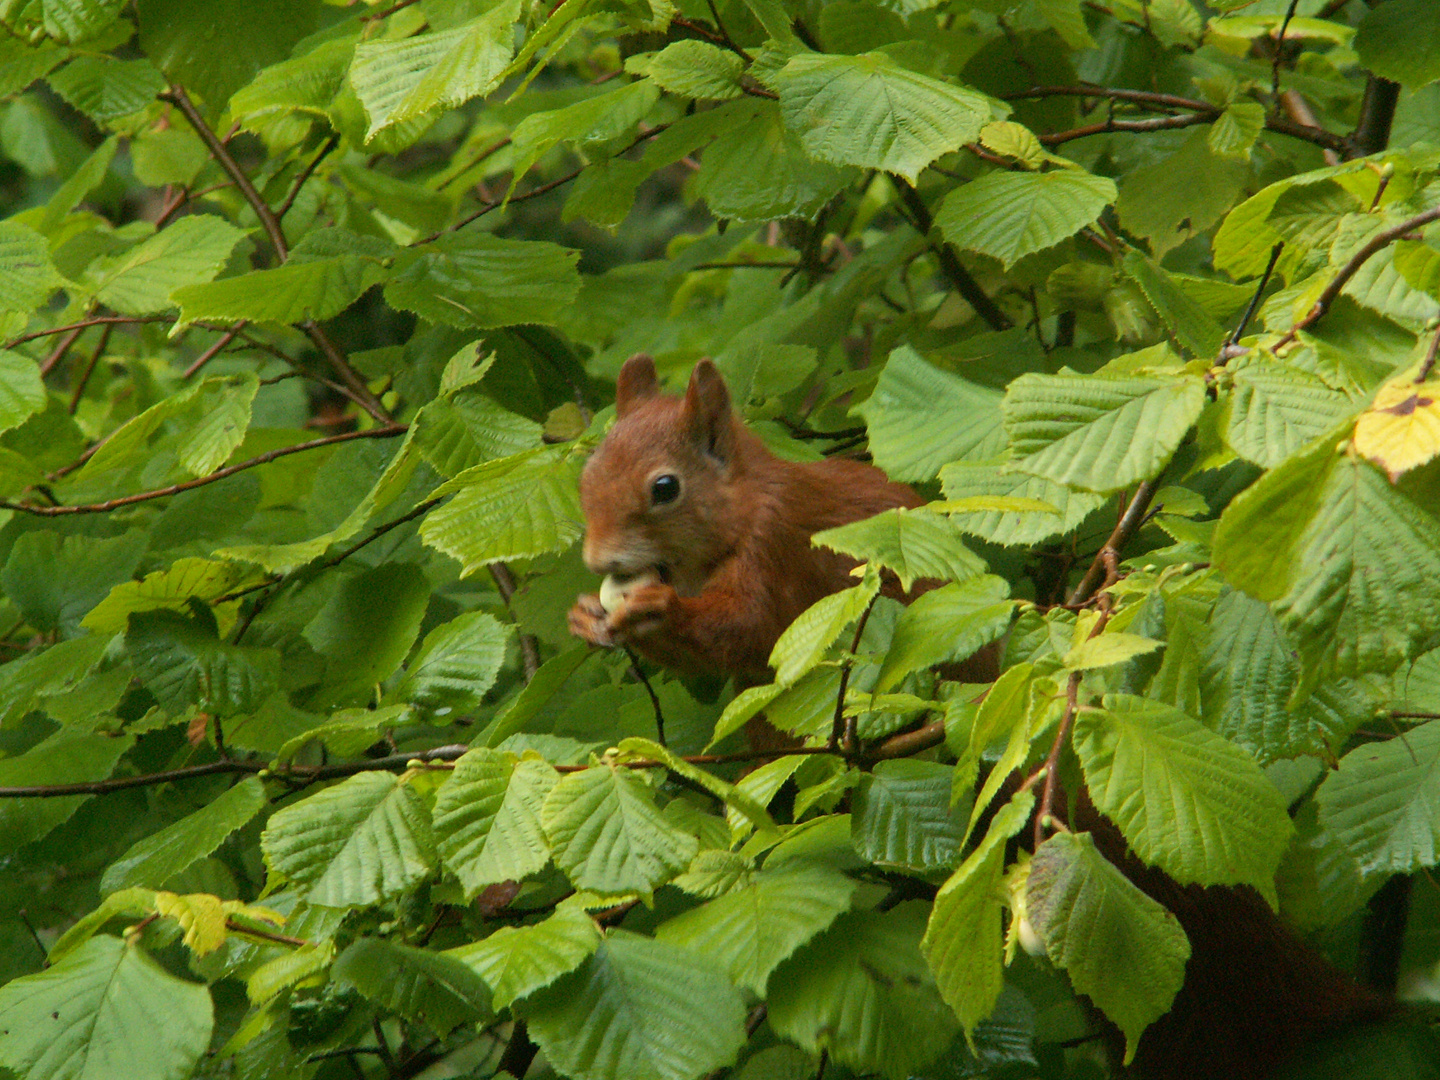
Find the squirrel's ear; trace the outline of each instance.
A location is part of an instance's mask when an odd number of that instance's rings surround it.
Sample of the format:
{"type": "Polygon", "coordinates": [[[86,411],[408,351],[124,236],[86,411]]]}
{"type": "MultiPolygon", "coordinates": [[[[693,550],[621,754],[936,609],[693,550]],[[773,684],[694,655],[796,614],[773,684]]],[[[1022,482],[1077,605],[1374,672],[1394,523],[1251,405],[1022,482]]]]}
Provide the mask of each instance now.
{"type": "Polygon", "coordinates": [[[658,394],[658,383],[654,361],[649,355],[641,353],[632,356],[623,364],[617,379],[616,416],[621,418],[637,403],[658,394]]]}
{"type": "Polygon", "coordinates": [[[729,460],[733,447],[733,423],[730,396],[723,377],[709,358],[699,360],[692,372],[683,403],[683,415],[685,426],[704,451],[723,460],[729,460]]]}

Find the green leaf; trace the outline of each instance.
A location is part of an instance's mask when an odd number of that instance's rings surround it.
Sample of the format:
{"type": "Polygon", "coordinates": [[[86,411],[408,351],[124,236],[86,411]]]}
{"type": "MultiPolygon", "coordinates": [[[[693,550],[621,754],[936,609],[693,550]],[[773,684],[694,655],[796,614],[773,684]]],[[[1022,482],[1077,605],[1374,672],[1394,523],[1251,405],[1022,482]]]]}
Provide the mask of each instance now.
{"type": "Polygon", "coordinates": [[[541,443],[541,425],[503,408],[481,393],[463,393],[437,399],[424,406],[415,419],[416,444],[425,459],[443,476],[453,477],[465,470],[493,459],[508,456],[532,449],[541,443]]]}
{"type": "Polygon", "coordinates": [[[1223,157],[1248,157],[1265,125],[1265,107],[1257,102],[1235,101],[1228,104],[1224,111],[1211,127],[1208,136],[1209,147],[1214,153],[1223,157]]]}
{"type": "Polygon", "coordinates": [[[48,395],[35,361],[9,350],[0,348],[0,432],[17,427],[32,416],[45,408],[48,402],[48,395]]]}
{"type": "Polygon", "coordinates": [[[946,239],[962,249],[989,255],[999,260],[1007,270],[1025,256],[1053,246],[1094,222],[1105,208],[1116,200],[1115,181],[1076,170],[1058,170],[1045,173],[1000,171],[989,173],[950,192],[935,214],[935,222],[946,239]]]}
{"type": "Polygon", "coordinates": [[[459,1025],[488,1019],[491,991],[482,978],[458,958],[381,939],[361,937],[354,941],[334,960],[330,978],[340,987],[352,987],[376,1005],[413,1022],[425,1024],[443,1038],[459,1025]]]}
{"type": "Polygon", "coordinates": [[[955,866],[961,857],[968,806],[951,807],[953,767],[933,762],[897,760],[879,762],[871,772],[862,776],[852,795],[851,818],[852,840],[858,853],[868,862],[918,873],[955,866]]]}
{"type": "Polygon", "coordinates": [[[1440,58],[1431,46],[1440,38],[1440,10],[1426,0],[1390,0],[1364,12],[1352,44],[1363,65],[1376,75],[1398,82],[1410,89],[1416,89],[1440,79],[1440,58]]]}
{"type": "Polygon", "coordinates": [[[515,39],[514,26],[520,11],[519,0],[502,0],[483,15],[449,29],[438,30],[397,41],[363,42],[356,46],[349,76],[370,121],[366,141],[380,131],[403,121],[414,120],[441,108],[457,106],[474,97],[486,95],[498,85],[513,56],[515,39]]]}
{"type": "Polygon", "coordinates": [[[881,1072],[894,1080],[901,1080],[929,1064],[951,1044],[958,1027],[955,1014],[940,996],[919,947],[927,913],[925,905],[911,902],[886,911],[847,912],[773,972],[768,987],[768,1020],[775,1032],[812,1054],[827,1053],[833,1060],[858,1072],[881,1072]]]}
{"type": "Polygon", "coordinates": [[[938,990],[956,1014],[968,1036],[973,1036],[976,1025],[990,1015],[1002,991],[1002,885],[1006,843],[1027,824],[1034,804],[1033,791],[1018,792],[994,817],[984,839],[938,890],[920,947],[936,979],[938,990]]]}
{"type": "Polygon", "coordinates": [[[140,315],[163,311],[174,306],[170,299],[172,293],[184,286],[210,282],[225,265],[236,244],[245,234],[223,219],[206,214],[181,218],[122,255],[96,261],[86,273],[94,283],[96,299],[122,313],[140,315]]]}
{"type": "Polygon", "coordinates": [[[545,867],[551,854],[541,824],[542,807],[559,777],[548,763],[484,748],[471,749],[456,762],[454,770],[437,792],[433,813],[433,825],[437,851],[447,867],[459,878],[468,900],[489,885],[508,880],[519,881],[545,867]]]}
{"type": "Polygon", "coordinates": [[[1340,421],[1355,413],[1358,404],[1309,373],[1289,365],[1261,361],[1233,368],[1234,389],[1231,399],[1225,439],[1238,455],[1263,467],[1272,468],[1279,465],[1316,437],[1335,428],[1340,421]]]}
{"type": "Polygon", "coordinates": [[[874,462],[896,480],[919,481],[932,479],[942,466],[962,458],[986,458],[1004,449],[1005,437],[1000,425],[1000,393],[969,382],[929,364],[910,346],[902,346],[892,352],[872,393],[856,410],[867,422],[874,462]]]}
{"type": "Polygon", "coordinates": [[[219,640],[215,620],[209,609],[201,608],[192,616],[164,609],[132,613],[124,642],[137,676],[171,716],[180,716],[192,708],[224,717],[253,712],[280,685],[279,654],[270,649],[230,645],[219,640]]]}
{"type": "Polygon", "coordinates": [[[695,194],[704,200],[715,218],[757,223],[792,216],[810,220],[852,178],[855,170],[812,159],[802,146],[799,138],[785,127],[776,102],[748,97],[713,109],[708,115],[720,114],[720,127],[714,142],[704,152],[701,169],[695,179],[695,194]]]}
{"type": "Polygon", "coordinates": [[[962,583],[948,585],[926,592],[909,605],[896,622],[890,645],[875,684],[875,691],[882,693],[894,688],[902,678],[912,672],[950,661],[963,660],[1003,634],[1009,628],[1014,605],[1005,598],[1010,588],[1004,580],[990,575],[983,575],[962,583]]]}
{"type": "Polygon", "coordinates": [[[847,627],[861,616],[880,589],[879,573],[873,568],[868,568],[860,584],[833,594],[818,601],[794,620],[777,641],[770,656],[770,665],[775,671],[775,683],[788,687],[818,664],[847,627]]]}
{"type": "Polygon", "coordinates": [[[946,581],[963,582],[985,572],[985,563],[967,548],[947,519],[922,509],[888,510],[866,519],[816,533],[811,538],[813,543],[895,571],[905,591],[919,578],[933,578],[946,581]]]}
{"type": "Polygon", "coordinates": [[[1274,903],[1276,871],[1293,831],[1283,796],[1249,755],[1173,707],[1124,694],[1108,694],[1103,709],[1083,709],[1075,718],[1073,741],[1095,806],[1118,825],[1130,846],[1143,861],[1158,866],[1181,884],[1249,884],[1274,903]]]}
{"type": "Polygon", "coordinates": [[[145,547],[145,537],[137,531],[106,539],[78,535],[65,536],[49,530],[26,532],[16,540],[0,574],[0,588],[20,610],[29,625],[42,632],[59,631],[64,637],[78,634],[82,619],[117,583],[131,576],[145,547]]]}
{"type": "Polygon", "coordinates": [[[895,172],[914,183],[921,171],[939,157],[975,140],[984,124],[992,118],[991,102],[978,92],[910,71],[879,51],[856,56],[800,53],[773,76],[786,127],[797,136],[808,153],[825,162],[895,172]]]}
{"type": "Polygon", "coordinates": [[[660,95],[658,86],[650,80],[641,80],[623,85],[558,109],[532,113],[515,126],[512,136],[515,158],[513,186],[542,156],[561,142],[570,141],[586,144],[602,143],[630,133],[652,110],[660,95]]]}
{"type": "Polygon", "coordinates": [[[177,978],[163,970],[140,947],[109,935],[91,938],[52,968],[13,981],[0,988],[0,1062],[30,1080],[183,1080],[196,1067],[209,1044],[213,1023],[213,1008],[207,987],[177,978]],[[155,1017],[165,1017],[164,1024],[155,1024],[155,1017]]]}
{"type": "Polygon", "coordinates": [[[231,834],[246,824],[267,805],[263,782],[254,777],[247,777],[225,791],[207,805],[166,827],[139,840],[107,868],[100,884],[101,893],[110,894],[134,886],[162,887],[174,877],[214,851],[231,834]]]}
{"type": "Polygon", "coordinates": [[[757,802],[743,789],[686,760],[654,740],[632,736],[621,740],[616,748],[619,752],[617,759],[623,761],[640,760],[660,762],[672,776],[703,789],[725,804],[726,810],[743,816],[752,827],[764,831],[773,831],[778,827],[763,805],[757,802]]]}
{"type": "Polygon", "coordinates": [[[181,307],[179,322],[187,323],[199,320],[233,321],[238,320],[286,324],[329,319],[347,309],[366,289],[385,278],[379,260],[355,254],[340,254],[330,258],[295,259],[272,269],[260,270],[217,281],[182,286],[171,293],[170,299],[181,307]]]}
{"type": "Polygon", "coordinates": [[[470,967],[492,987],[494,1009],[502,1009],[544,987],[576,968],[597,950],[604,937],[595,921],[578,903],[563,902],[548,919],[532,925],[501,928],[485,939],[450,950],[446,953],[470,967]]]}
{"type": "Polygon", "coordinates": [[[60,70],[50,74],[47,79],[53,89],[72,106],[101,125],[144,110],[166,86],[159,71],[146,59],[120,60],[107,56],[82,56],[74,58],[60,70]]]}
{"type": "Polygon", "coordinates": [[[1123,632],[1111,631],[1081,642],[1066,652],[1061,661],[1065,668],[1074,671],[1092,670],[1126,663],[1132,659],[1161,647],[1165,642],[1123,632]]]}
{"type": "Polygon", "coordinates": [[[663,923],[655,932],[658,939],[684,948],[720,964],[736,984],[764,997],[766,984],[776,967],[849,908],[856,883],[832,870],[797,860],[775,870],[760,871],[738,888],[663,923]]]}
{"type": "Polygon", "coordinates": [[[740,96],[743,92],[740,77],[744,65],[740,56],[708,43],[695,40],[682,40],[671,43],[650,59],[646,66],[646,74],[665,91],[687,97],[706,100],[726,100],[740,96]]]}
{"type": "Polygon", "coordinates": [[[944,498],[953,502],[975,497],[1014,497],[1037,500],[1056,509],[1056,513],[992,511],[980,512],[946,512],[961,530],[998,544],[1013,546],[1034,546],[1073,529],[1105,501],[1102,496],[1069,488],[1041,477],[1005,470],[1002,462],[975,462],[959,461],[945,466],[939,471],[944,498]]]}
{"type": "Polygon", "coordinates": [[[414,643],[432,591],[424,572],[412,563],[389,563],[343,578],[327,603],[304,630],[306,639],[328,660],[323,697],[336,703],[370,694],[375,686],[396,671],[414,643]]]}
{"type": "Polygon", "coordinates": [[[1142,892],[1096,850],[1091,835],[1060,833],[1040,844],[1030,865],[1026,888],[1028,914],[1053,963],[1066,969],[1076,990],[1090,997],[1126,1037],[1126,1065],[1133,1059],[1137,1043],[1145,1027],[1166,1013],[1182,984],[1190,950],[1188,939],[1173,914],[1142,892]]]}
{"type": "Polygon", "coordinates": [[[372,905],[404,893],[432,874],[436,860],[428,812],[413,786],[387,773],[371,771],[359,774],[276,812],[271,818],[260,842],[269,869],[308,888],[306,898],[310,904],[337,907],[372,905]]]}
{"type": "Polygon", "coordinates": [[[1271,601],[1285,631],[1297,647],[1308,681],[1321,672],[1352,676],[1371,671],[1388,672],[1440,644],[1440,595],[1431,586],[1440,574],[1440,522],[1390,484],[1384,473],[1367,461],[1338,450],[1333,436],[1322,438],[1265,475],[1228,505],[1215,535],[1215,561],[1228,582],[1258,598],[1271,601]]]}
{"type": "Polygon", "coordinates": [[[55,292],[61,280],[50,259],[49,246],[44,236],[25,225],[12,220],[0,222],[0,311],[28,312],[38,307],[55,292]]]}
{"type": "MultiPolygon", "coordinates": [[[[134,736],[97,735],[61,728],[27,751],[0,760],[0,787],[53,785],[102,780],[110,776],[119,760],[134,744],[134,736]]],[[[68,820],[90,796],[77,795],[34,799],[15,798],[0,800],[0,849],[13,852],[47,835],[51,830],[68,820]]]]}
{"type": "Polygon", "coordinates": [[[179,612],[189,612],[191,599],[210,605],[238,587],[251,576],[245,569],[234,564],[197,558],[183,558],[175,561],[168,569],[155,571],[140,581],[124,581],[114,586],[103,600],[89,611],[80,624],[86,628],[101,634],[113,634],[127,629],[130,614],[138,612],[164,609],[179,612]]]}
{"type": "Polygon", "coordinates": [[[494,684],[504,658],[512,629],[485,612],[469,612],[431,630],[389,697],[416,705],[438,718],[475,709],[494,684]]]}
{"type": "Polygon", "coordinates": [[[655,806],[652,790],[629,770],[600,765],[563,777],[551,790],[542,807],[541,820],[557,865],[577,887],[605,894],[650,893],[686,868],[698,849],[697,837],[672,825],[655,806]]]}
{"type": "Polygon", "coordinates": [[[1126,254],[1123,264],[1125,271],[1137,284],[1180,344],[1194,356],[1203,359],[1216,358],[1227,332],[1210,314],[1178,286],[1172,276],[1154,261],[1137,252],[1126,254]]]}
{"type": "Polygon", "coordinates": [[[1206,399],[1203,379],[1191,376],[1109,378],[1097,376],[1031,374],[1020,375],[1008,388],[1003,407],[1016,468],[1057,482],[1097,492],[1118,490],[1158,475],[1198,417],[1206,399]]]}
{"type": "Polygon", "coordinates": [[[559,312],[574,300],[581,284],[576,269],[578,252],[547,242],[499,239],[472,226],[405,249],[397,258],[385,288],[386,302],[439,324],[469,329],[532,323],[546,325],[554,323],[559,312]]]}
{"type": "Polygon", "coordinates": [[[549,449],[519,454],[470,468],[436,490],[432,498],[454,493],[452,500],[428,514],[419,532],[423,541],[458,560],[467,576],[497,560],[530,557],[567,548],[582,533],[583,517],[578,500],[577,485],[581,463],[570,455],[549,449]]]}
{"type": "Polygon", "coordinates": [[[1343,757],[1337,770],[1328,775],[1315,793],[1322,825],[1333,831],[1344,848],[1356,859],[1363,874],[1376,875],[1416,872],[1440,863],[1440,785],[1435,781],[1440,768],[1440,721],[1431,720],[1385,741],[1364,744],[1343,757]]]}
{"type": "Polygon", "coordinates": [[[1210,229],[1243,195],[1251,174],[1248,159],[1216,154],[1211,149],[1207,130],[1199,127],[1188,137],[1177,152],[1162,160],[1130,170],[1120,182],[1116,209],[1122,226],[1149,241],[1152,255],[1158,260],[1187,240],[1210,229]],[[1186,183],[1176,183],[1176,177],[1186,177],[1186,183]]]}
{"type": "Polygon", "coordinates": [[[528,997],[523,1009],[529,1032],[559,1073],[577,1080],[690,1080],[732,1064],[745,1040],[744,1007],[737,989],[703,956],[624,931],[615,931],[580,968],[528,997]]]}

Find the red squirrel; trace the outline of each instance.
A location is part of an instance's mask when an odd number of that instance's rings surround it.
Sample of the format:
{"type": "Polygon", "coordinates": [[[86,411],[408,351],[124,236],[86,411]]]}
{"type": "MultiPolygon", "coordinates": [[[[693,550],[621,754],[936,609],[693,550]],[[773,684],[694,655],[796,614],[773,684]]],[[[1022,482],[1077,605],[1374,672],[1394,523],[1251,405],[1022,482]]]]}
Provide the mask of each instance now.
{"type": "Polygon", "coordinates": [[[800,464],[775,457],[734,413],[723,377],[708,358],[696,364],[683,399],[660,394],[653,359],[639,354],[624,363],[617,382],[616,422],[585,467],[579,487],[586,524],[583,559],[594,573],[624,577],[653,573],[656,579],[635,585],[609,614],[596,594],[580,596],[568,615],[571,633],[597,646],[626,645],[657,664],[688,673],[721,672],[749,685],[770,681],[768,658],[777,638],[796,616],[825,596],[854,584],[854,559],[810,545],[811,534],[895,508],[920,506],[925,500],[875,467],[843,458],[800,464]]]}
{"type": "MultiPolygon", "coordinates": [[[[568,616],[572,633],[597,646],[627,645],[654,662],[684,672],[725,672],[746,685],[770,681],[768,657],[779,635],[795,617],[820,598],[853,584],[853,559],[810,545],[811,534],[894,508],[922,505],[920,495],[863,462],[836,459],[800,464],[773,456],[733,413],[726,383],[709,359],[697,363],[682,399],[660,393],[653,360],[638,354],[624,364],[618,377],[616,422],[581,474],[580,494],[587,527],[583,551],[585,563],[595,573],[625,577],[644,575],[608,613],[597,594],[580,596],[568,616]]],[[[1259,1080],[1311,1040],[1337,1027],[1384,1017],[1392,1007],[1388,1000],[1359,986],[1291,936],[1258,894],[1246,889],[1182,887],[1130,855],[1117,828],[1097,813],[1082,792],[1074,826],[1092,831],[1101,850],[1135,883],[1175,913],[1193,944],[1185,983],[1170,1012],[1150,1027],[1140,1041],[1136,1069],[1146,1080],[1259,1080]]],[[[993,653],[971,658],[992,670],[967,676],[993,681],[993,653]]],[[[751,731],[751,737],[777,749],[773,735],[751,731]]],[[[885,591],[906,600],[892,581],[885,591]]],[[[912,595],[936,583],[917,583],[912,595]]]]}

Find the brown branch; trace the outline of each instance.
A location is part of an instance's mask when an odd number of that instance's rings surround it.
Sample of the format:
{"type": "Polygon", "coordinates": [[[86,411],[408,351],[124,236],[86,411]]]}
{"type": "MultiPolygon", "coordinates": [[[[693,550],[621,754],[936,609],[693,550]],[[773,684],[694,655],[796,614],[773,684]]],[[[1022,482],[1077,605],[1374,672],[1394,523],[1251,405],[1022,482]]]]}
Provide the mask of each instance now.
{"type": "Polygon", "coordinates": [[[1403,238],[1411,232],[1440,219],[1440,205],[1377,234],[1354,254],[1322,292],[1310,311],[1271,347],[1272,351],[1277,350],[1294,341],[1299,332],[1319,320],[1366,261],[1395,240],[1403,238]]]}
{"type": "Polygon", "coordinates": [[[844,708],[845,696],[854,663],[854,655],[858,649],[866,624],[876,602],[873,596],[859,618],[848,655],[842,665],[831,729],[827,747],[832,750],[841,749],[847,756],[854,754],[856,747],[856,717],[845,717],[844,708]]]}
{"type": "Polygon", "coordinates": [[[288,194],[275,212],[276,219],[281,221],[292,206],[300,191],[322,161],[338,146],[340,139],[339,134],[333,134],[322,146],[312,159],[297,176],[288,194]]]}
{"type": "Polygon", "coordinates": [[[288,258],[288,246],[277,218],[222,141],[209,126],[182,86],[173,83],[168,91],[158,94],[159,99],[175,105],[182,113],[225,173],[229,175],[253,210],[270,239],[281,263],[288,258]]]}
{"type": "Polygon", "coordinates": [[[1218,114],[1190,114],[1131,121],[1109,118],[1101,122],[1066,131],[1039,135],[1039,140],[1044,146],[1053,147],[1078,139],[1100,134],[1120,132],[1148,132],[1162,130],[1180,129],[1212,123],[1218,114]]]}
{"type": "Polygon", "coordinates": [[[1378,153],[1387,147],[1401,88],[1399,84],[1372,74],[1368,78],[1360,109],[1360,114],[1356,127],[1346,142],[1345,159],[1351,159],[1378,153]]]}
{"type": "Polygon", "coordinates": [[[443,189],[502,149],[510,145],[512,140],[508,135],[496,142],[484,150],[475,158],[438,185],[439,189],[443,189]]]}
{"type": "Polygon", "coordinates": [[[1280,73],[1281,65],[1284,55],[1284,46],[1286,34],[1297,9],[1299,0],[1291,0],[1285,15],[1275,35],[1274,52],[1272,60],[1272,97],[1278,99],[1280,95],[1280,73]]]}
{"type": "Polygon", "coordinates": [[[918,231],[930,242],[945,275],[960,294],[992,329],[998,331],[1010,328],[1011,322],[982,289],[960,262],[952,246],[941,238],[930,239],[934,228],[933,217],[917,189],[901,177],[891,176],[903,203],[913,217],[918,231]]]}
{"type": "MultiPolygon", "coordinates": [[[[77,325],[67,331],[66,335],[45,360],[39,365],[39,373],[42,378],[48,375],[61,361],[87,327],[83,325],[77,325]]],[[[25,339],[16,339],[16,343],[25,339]]]]}
{"type": "Polygon", "coordinates": [[[394,424],[364,431],[347,432],[280,448],[194,479],[163,488],[134,494],[98,503],[39,507],[0,500],[0,507],[42,517],[55,517],[108,512],[127,506],[170,496],[213,483],[245,470],[265,464],[285,456],[345,441],[369,438],[388,438],[404,434],[407,429],[405,425],[394,424]]]}
{"type": "MultiPolygon", "coordinates": [[[[503,602],[510,611],[512,618],[516,617],[511,602],[518,586],[512,572],[505,562],[498,560],[487,565],[503,602]]],[[[540,659],[538,643],[534,636],[522,631],[518,635],[522,658],[522,664],[527,684],[533,679],[540,666],[540,659]]]]}
{"type": "Polygon", "coordinates": [[[1067,606],[1084,605],[1102,588],[1107,586],[1112,575],[1114,562],[1144,522],[1149,505],[1156,489],[1153,481],[1146,480],[1140,484],[1112,533],[1095,557],[1083,578],[1069,596],[1067,606]]]}
{"type": "Polygon", "coordinates": [[[1416,385],[1423,384],[1427,380],[1434,369],[1437,361],[1437,353],[1440,353],[1440,328],[1437,329],[1428,349],[1426,357],[1421,366],[1414,381],[1416,385]]]}
{"type": "MultiPolygon", "coordinates": [[[[65,334],[99,325],[137,324],[163,322],[171,324],[174,320],[172,316],[101,316],[88,318],[77,322],[27,333],[5,342],[4,348],[9,349],[34,340],[59,334],[65,334]]],[[[50,367],[42,365],[42,376],[49,373],[50,367]]],[[[45,363],[54,366],[48,359],[45,363]]]]}
{"type": "MultiPolygon", "coordinates": [[[[1078,707],[1078,695],[1082,672],[1072,672],[1067,681],[1066,705],[1057,733],[1046,759],[1036,776],[1043,776],[1042,796],[1034,818],[1034,845],[1037,850],[1044,839],[1044,833],[1053,815],[1055,800],[1058,790],[1058,769],[1059,759],[1078,707]]],[[[1103,627],[1107,615],[1103,612],[1096,626],[1103,627]]]]}
{"type": "Polygon", "coordinates": [[[187,379],[191,377],[236,339],[247,324],[247,320],[239,320],[193,362],[188,366],[182,374],[182,379],[187,379]]]}
{"type": "Polygon", "coordinates": [[[393,418],[336,346],[322,327],[314,319],[307,319],[299,325],[326,359],[346,389],[344,393],[381,425],[394,424],[393,418]]]}
{"type": "Polygon", "coordinates": [[[80,401],[90,378],[101,356],[107,347],[110,336],[113,330],[113,324],[106,324],[102,330],[99,340],[92,351],[86,367],[77,382],[68,405],[68,412],[72,417],[76,412],[80,401]]]}
{"type": "Polygon", "coordinates": [[[313,944],[308,940],[261,930],[242,924],[228,917],[225,922],[226,929],[234,933],[274,943],[300,947],[313,944]]]}

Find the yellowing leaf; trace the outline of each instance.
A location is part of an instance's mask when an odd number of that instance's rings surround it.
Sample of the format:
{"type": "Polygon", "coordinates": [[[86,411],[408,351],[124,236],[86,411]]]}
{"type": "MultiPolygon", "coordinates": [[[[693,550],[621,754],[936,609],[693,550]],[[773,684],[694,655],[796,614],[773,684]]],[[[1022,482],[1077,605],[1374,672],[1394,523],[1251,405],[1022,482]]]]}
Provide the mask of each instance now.
{"type": "Polygon", "coordinates": [[[1440,454],[1440,382],[1413,383],[1407,379],[1386,384],[1380,388],[1373,403],[1357,420],[1353,441],[1356,451],[1384,469],[1392,480],[1440,454]]]}
{"type": "Polygon", "coordinates": [[[158,914],[174,918],[184,931],[184,943],[197,956],[202,956],[219,948],[224,942],[226,935],[225,921],[226,917],[221,898],[207,894],[192,894],[182,895],[161,891],[155,895],[155,908],[158,914]]]}

